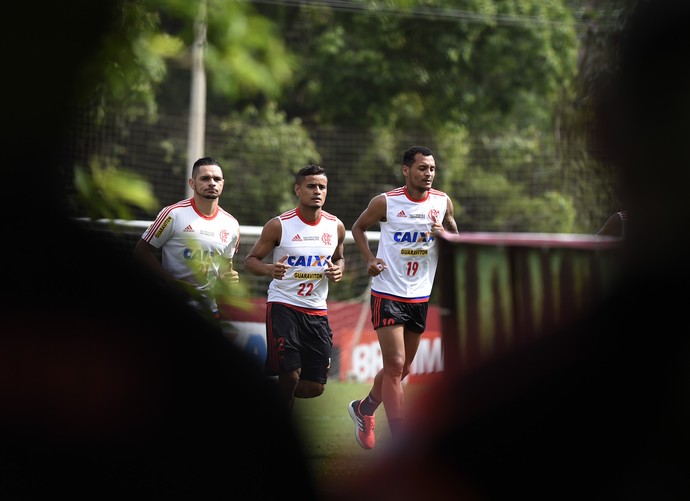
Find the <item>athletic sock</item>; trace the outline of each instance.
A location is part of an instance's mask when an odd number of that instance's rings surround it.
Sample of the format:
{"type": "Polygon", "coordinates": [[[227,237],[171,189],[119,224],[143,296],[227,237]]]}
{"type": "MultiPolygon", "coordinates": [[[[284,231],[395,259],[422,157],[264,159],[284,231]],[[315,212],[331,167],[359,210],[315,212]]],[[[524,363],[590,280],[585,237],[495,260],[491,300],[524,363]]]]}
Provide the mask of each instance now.
{"type": "Polygon", "coordinates": [[[372,396],[370,392],[369,394],[365,399],[361,400],[359,407],[359,412],[364,415],[370,416],[374,415],[375,412],[381,402],[376,400],[372,396]]]}

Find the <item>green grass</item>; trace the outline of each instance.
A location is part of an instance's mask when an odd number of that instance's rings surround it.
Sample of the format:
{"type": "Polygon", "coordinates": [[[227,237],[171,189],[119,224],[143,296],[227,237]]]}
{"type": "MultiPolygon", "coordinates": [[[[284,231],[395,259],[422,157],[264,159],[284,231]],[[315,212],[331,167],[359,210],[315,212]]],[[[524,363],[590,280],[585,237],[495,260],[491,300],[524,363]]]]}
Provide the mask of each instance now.
{"type": "MultiPolygon", "coordinates": [[[[354,436],[354,426],[347,410],[347,405],[351,400],[365,397],[370,389],[370,384],[328,381],[325,392],[319,397],[310,399],[295,399],[293,415],[298,431],[301,435],[305,453],[318,487],[322,490],[328,490],[333,486],[352,478],[356,478],[363,469],[380,454],[383,447],[367,450],[362,449],[356,442],[354,436]]],[[[388,432],[383,405],[377,412],[377,427],[376,432],[378,441],[382,446],[388,432]]]]}
{"type": "MultiPolygon", "coordinates": [[[[390,437],[384,407],[380,406],[376,414],[376,432],[377,444],[374,450],[363,450],[354,439],[354,424],[348,414],[347,406],[351,400],[364,398],[372,386],[368,383],[328,381],[325,392],[320,397],[309,399],[295,399],[293,416],[304,445],[304,450],[318,488],[322,491],[328,491],[341,483],[359,477],[371,463],[376,461],[382,454],[390,437]]],[[[410,385],[405,388],[407,401],[411,401],[421,385],[410,385]]]]}

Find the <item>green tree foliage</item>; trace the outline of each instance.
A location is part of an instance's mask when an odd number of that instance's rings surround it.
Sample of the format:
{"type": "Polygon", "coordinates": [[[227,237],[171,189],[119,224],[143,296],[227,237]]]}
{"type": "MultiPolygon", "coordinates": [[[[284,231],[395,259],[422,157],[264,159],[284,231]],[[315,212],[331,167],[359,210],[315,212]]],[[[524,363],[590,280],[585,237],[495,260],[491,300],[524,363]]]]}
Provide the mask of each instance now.
{"type": "MultiPolygon", "coordinates": [[[[190,53],[198,23],[207,27],[207,66],[213,91],[233,100],[238,94],[276,96],[282,85],[291,75],[291,60],[270,21],[254,13],[249,3],[229,0],[133,0],[121,2],[119,11],[115,12],[114,29],[104,35],[103,48],[83,70],[82,87],[78,92],[79,104],[88,103],[94,127],[102,124],[106,115],[117,122],[121,137],[127,137],[128,122],[144,117],[154,123],[158,114],[157,92],[167,77],[169,66],[189,66],[190,53]]],[[[108,217],[128,217],[132,206],[147,209],[154,198],[150,186],[140,183],[130,183],[129,193],[118,189],[122,184],[133,179],[136,175],[118,167],[118,161],[110,154],[99,153],[89,160],[90,170],[79,169],[75,173],[76,204],[84,208],[90,215],[108,217]]]]}
{"type": "MultiPolygon", "coordinates": [[[[571,232],[574,218],[571,193],[559,193],[563,166],[558,158],[559,115],[563,102],[573,98],[573,83],[577,68],[578,39],[572,10],[562,0],[501,0],[426,1],[412,2],[352,2],[360,8],[340,9],[304,5],[261,8],[263,13],[276,19],[298,61],[294,80],[279,102],[288,113],[320,128],[336,125],[372,129],[371,143],[363,144],[355,178],[366,178],[372,162],[367,159],[391,157],[381,149],[381,136],[402,138],[386,142],[396,154],[411,143],[422,142],[412,137],[405,141],[412,131],[444,156],[443,186],[458,203],[460,227],[467,230],[538,231],[571,232]],[[511,217],[481,215],[480,207],[503,205],[514,211],[511,217]],[[557,212],[536,225],[531,213],[537,205],[557,212]],[[451,147],[448,136],[463,142],[461,156],[443,150],[451,147]],[[565,203],[552,203],[555,198],[565,203]]],[[[327,156],[336,160],[344,156],[335,150],[327,156]]]]}
{"type": "Polygon", "coordinates": [[[147,181],[137,173],[119,169],[111,165],[104,168],[98,163],[98,157],[94,157],[88,170],[78,165],[75,169],[75,181],[78,203],[86,210],[86,216],[95,219],[99,218],[118,219],[133,219],[132,207],[139,207],[150,210],[155,210],[158,204],[157,200],[151,191],[147,181]]]}
{"type": "Polygon", "coordinates": [[[359,126],[379,126],[391,124],[391,117],[402,125],[418,124],[420,107],[425,113],[427,127],[432,128],[450,121],[486,128],[496,124],[496,119],[514,113],[524,121],[533,122],[535,113],[543,120],[575,73],[576,37],[571,12],[559,1],[476,0],[472,1],[415,1],[416,7],[399,6],[389,10],[378,9],[379,2],[368,1],[358,2],[363,8],[352,12],[305,5],[291,16],[278,14],[274,7],[263,10],[266,15],[274,16],[281,25],[286,41],[299,60],[293,84],[285,94],[284,105],[290,112],[320,123],[346,123],[359,126]],[[526,118],[524,99],[533,95],[539,98],[535,104],[547,112],[530,109],[526,118]]]}
{"type": "Polygon", "coordinates": [[[232,207],[232,214],[246,225],[263,225],[270,218],[296,206],[296,196],[293,190],[295,175],[300,168],[309,163],[321,163],[319,152],[298,118],[287,120],[285,113],[277,110],[275,104],[270,103],[260,109],[249,107],[242,111],[233,113],[221,123],[220,127],[230,139],[222,149],[214,153],[224,167],[227,188],[221,198],[221,206],[232,207]],[[241,193],[241,205],[236,202],[241,193]]]}
{"type": "Polygon", "coordinates": [[[600,138],[597,125],[593,123],[591,114],[595,97],[610,78],[615,67],[618,40],[622,27],[637,0],[596,0],[588,3],[586,8],[580,10],[580,16],[585,28],[578,31],[580,46],[574,95],[572,99],[563,102],[560,112],[563,150],[562,157],[567,160],[562,169],[563,182],[574,187],[572,193],[577,217],[575,231],[597,230],[613,212],[623,209],[620,205],[610,167],[598,159],[597,142],[600,138]]]}
{"type": "Polygon", "coordinates": [[[240,94],[254,96],[274,96],[280,93],[281,86],[291,77],[291,57],[286,51],[272,21],[254,13],[250,3],[230,0],[133,0],[122,2],[116,29],[105,36],[104,48],[87,71],[96,70],[106,75],[100,83],[95,79],[88,79],[91,93],[98,97],[102,107],[110,112],[117,108],[127,119],[145,113],[154,120],[157,109],[157,92],[167,77],[170,67],[190,68],[191,49],[195,41],[195,28],[199,22],[206,26],[205,63],[211,92],[233,99],[240,94]]]}
{"type": "MultiPolygon", "coordinates": [[[[482,231],[594,232],[605,215],[594,210],[606,202],[610,180],[596,172],[586,147],[588,95],[605,71],[611,34],[633,0],[618,0],[606,9],[604,0],[587,3],[588,9],[573,0],[356,0],[349,2],[136,0],[123,4],[122,20],[129,27],[108,45],[109,73],[103,84],[103,103],[121,105],[124,117],[146,114],[153,117],[158,106],[186,107],[189,94],[189,51],[202,4],[206,7],[207,31],[206,64],[209,77],[208,100],[214,112],[227,116],[228,149],[219,155],[256,211],[242,219],[243,224],[257,224],[291,205],[291,174],[306,161],[324,158],[334,190],[329,193],[329,201],[348,200],[362,209],[373,194],[400,184],[399,153],[410,144],[426,144],[434,149],[440,167],[437,184],[455,199],[460,229],[482,231]],[[331,141],[332,136],[341,139],[351,131],[367,131],[366,139],[331,141]],[[240,175],[250,165],[252,176],[240,175]]],[[[349,228],[356,216],[339,214],[349,228]]],[[[183,151],[170,139],[171,151],[183,151]]]]}

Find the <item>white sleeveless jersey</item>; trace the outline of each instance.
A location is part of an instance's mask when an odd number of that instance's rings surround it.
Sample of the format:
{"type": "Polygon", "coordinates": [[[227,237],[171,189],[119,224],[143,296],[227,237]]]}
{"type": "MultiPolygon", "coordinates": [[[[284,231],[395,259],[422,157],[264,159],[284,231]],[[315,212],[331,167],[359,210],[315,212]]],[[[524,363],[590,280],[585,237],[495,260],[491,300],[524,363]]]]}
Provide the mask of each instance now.
{"type": "Polygon", "coordinates": [[[239,223],[233,216],[221,208],[212,216],[206,216],[198,211],[193,199],[187,199],[163,208],[154,221],[143,234],[142,238],[156,248],[162,248],[162,266],[172,274],[175,278],[195,285],[200,292],[207,293],[212,290],[219,276],[220,257],[232,259],[239,246],[240,236],[239,223]]]}
{"type": "Polygon", "coordinates": [[[297,208],[277,216],[282,227],[280,244],[273,249],[273,263],[288,254],[287,262],[290,266],[282,280],[272,280],[269,285],[267,300],[271,302],[280,302],[308,310],[321,310],[321,314],[326,314],[329,282],[324,273],[328,266],[325,259],[330,259],[338,246],[338,229],[339,219],[333,215],[322,210],[320,219],[313,223],[303,221],[297,208]]]}
{"type": "Polygon", "coordinates": [[[371,280],[371,292],[373,296],[405,302],[424,302],[429,301],[438,262],[438,253],[437,242],[429,235],[433,221],[441,222],[445,216],[448,204],[447,195],[439,190],[431,189],[424,200],[414,200],[409,197],[404,186],[384,193],[387,205],[386,222],[380,222],[380,239],[376,256],[386,262],[388,268],[371,280]]]}

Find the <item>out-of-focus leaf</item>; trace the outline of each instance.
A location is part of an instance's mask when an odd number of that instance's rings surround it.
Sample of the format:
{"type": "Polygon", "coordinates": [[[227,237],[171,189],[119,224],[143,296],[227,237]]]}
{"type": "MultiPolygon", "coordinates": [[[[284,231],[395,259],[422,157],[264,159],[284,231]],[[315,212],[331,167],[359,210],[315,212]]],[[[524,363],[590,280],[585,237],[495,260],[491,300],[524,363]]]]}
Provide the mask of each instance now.
{"type": "Polygon", "coordinates": [[[153,211],[158,205],[157,199],[153,194],[150,184],[139,174],[111,166],[102,168],[98,159],[92,159],[88,171],[79,165],[75,169],[74,182],[76,190],[77,203],[85,209],[88,216],[93,219],[103,218],[110,219],[132,219],[132,207],[153,211]]]}

